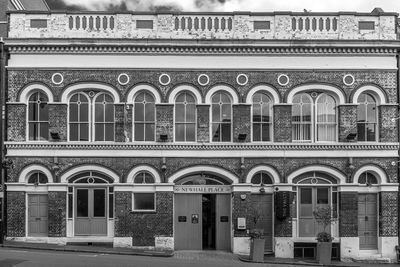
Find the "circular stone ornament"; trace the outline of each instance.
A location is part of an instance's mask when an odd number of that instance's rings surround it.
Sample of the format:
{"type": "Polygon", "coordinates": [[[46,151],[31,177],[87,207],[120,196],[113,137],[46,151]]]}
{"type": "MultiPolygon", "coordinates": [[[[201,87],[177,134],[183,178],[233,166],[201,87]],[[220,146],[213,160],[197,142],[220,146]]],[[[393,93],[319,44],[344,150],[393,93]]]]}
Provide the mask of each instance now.
{"type": "Polygon", "coordinates": [[[208,85],[210,80],[208,75],[204,74],[200,74],[198,77],[198,83],[203,86],[208,85]]]}
{"type": "Polygon", "coordinates": [[[120,85],[124,85],[128,84],[130,80],[129,76],[125,73],[121,73],[120,75],[119,73],[118,79],[117,77],[118,82],[120,85]]]}
{"type": "Polygon", "coordinates": [[[279,85],[284,86],[285,86],[289,83],[290,79],[289,79],[288,75],[284,74],[280,74],[282,75],[279,75],[277,80],[279,84],[279,85]]]}
{"type": "Polygon", "coordinates": [[[61,84],[61,82],[62,84],[64,79],[62,74],[60,73],[54,73],[51,78],[52,82],[57,85],[61,84]]]}
{"type": "Polygon", "coordinates": [[[236,79],[237,84],[242,85],[242,86],[247,84],[248,82],[248,76],[245,74],[239,74],[236,79]]]}
{"type": "Polygon", "coordinates": [[[171,79],[169,75],[164,73],[165,74],[161,74],[159,77],[159,83],[162,85],[168,85],[171,81],[171,79]]]}
{"type": "Polygon", "coordinates": [[[348,86],[350,86],[354,84],[355,80],[354,76],[350,74],[348,74],[344,76],[343,79],[343,83],[348,86]]]}

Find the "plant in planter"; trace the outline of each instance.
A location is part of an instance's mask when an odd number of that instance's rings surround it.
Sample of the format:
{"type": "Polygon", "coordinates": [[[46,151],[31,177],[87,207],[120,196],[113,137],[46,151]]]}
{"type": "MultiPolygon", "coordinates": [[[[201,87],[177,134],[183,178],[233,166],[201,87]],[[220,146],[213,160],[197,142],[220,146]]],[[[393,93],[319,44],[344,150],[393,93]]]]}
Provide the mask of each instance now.
{"type": "Polygon", "coordinates": [[[332,216],[333,210],[329,205],[328,207],[318,207],[313,211],[313,215],[318,224],[323,227],[323,231],[318,233],[316,239],[318,241],[317,248],[317,261],[321,264],[331,264],[332,240],[334,239],[331,234],[326,231],[327,227],[331,225],[332,223],[336,223],[337,218],[332,216]]]}
{"type": "Polygon", "coordinates": [[[250,216],[251,228],[249,233],[250,239],[250,259],[255,262],[263,262],[264,260],[264,253],[265,239],[263,235],[264,233],[264,229],[260,228],[258,228],[258,223],[262,217],[261,209],[260,205],[256,205],[251,208],[250,212],[250,216]]]}

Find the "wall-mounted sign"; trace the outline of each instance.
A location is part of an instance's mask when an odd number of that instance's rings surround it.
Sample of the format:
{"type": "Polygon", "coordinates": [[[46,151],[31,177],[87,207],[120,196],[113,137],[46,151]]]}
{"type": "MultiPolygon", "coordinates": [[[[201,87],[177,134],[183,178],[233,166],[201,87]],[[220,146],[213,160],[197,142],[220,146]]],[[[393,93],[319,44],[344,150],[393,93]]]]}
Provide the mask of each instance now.
{"type": "Polygon", "coordinates": [[[229,217],[227,216],[220,216],[220,222],[229,222],[229,217]]]}
{"type": "Polygon", "coordinates": [[[186,222],[187,221],[186,216],[178,216],[178,222],[186,222]]]}
{"type": "Polygon", "coordinates": [[[237,220],[237,229],[241,230],[245,230],[246,228],[246,218],[242,217],[239,217],[237,220]]]}
{"type": "Polygon", "coordinates": [[[207,194],[228,193],[232,193],[232,189],[231,186],[217,185],[179,185],[174,187],[174,192],[177,193],[194,193],[207,194]]]}
{"type": "Polygon", "coordinates": [[[199,215],[197,214],[192,214],[191,217],[191,223],[194,224],[198,224],[199,222],[199,215]]]}

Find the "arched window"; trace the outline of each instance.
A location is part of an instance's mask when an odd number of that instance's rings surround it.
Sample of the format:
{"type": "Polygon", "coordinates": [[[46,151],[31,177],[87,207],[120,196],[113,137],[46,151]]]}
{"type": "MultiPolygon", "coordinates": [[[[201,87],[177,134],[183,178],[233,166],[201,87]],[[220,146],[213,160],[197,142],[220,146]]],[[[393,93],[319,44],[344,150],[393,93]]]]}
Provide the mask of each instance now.
{"type": "Polygon", "coordinates": [[[378,181],[376,177],[373,173],[366,171],[359,176],[358,182],[359,184],[368,185],[377,185],[378,183],[378,181]]]}
{"type": "Polygon", "coordinates": [[[29,176],[28,181],[29,184],[36,184],[36,185],[40,184],[44,184],[48,183],[48,179],[45,174],[44,174],[41,172],[34,172],[29,176]]]}
{"type": "Polygon", "coordinates": [[[212,142],[230,142],[231,140],[232,122],[231,124],[232,110],[231,99],[226,93],[220,92],[216,92],[212,97],[212,142]]]}
{"type": "Polygon", "coordinates": [[[69,107],[69,135],[70,141],[89,141],[89,99],[87,95],[80,92],[75,94],[70,98],[69,107]]]}
{"type": "Polygon", "coordinates": [[[114,106],[112,97],[105,93],[101,93],[96,97],[95,104],[95,121],[94,119],[95,127],[95,141],[114,141],[114,106]]]}
{"type": "Polygon", "coordinates": [[[295,95],[293,99],[292,112],[292,141],[311,141],[312,125],[312,120],[311,122],[312,114],[311,116],[312,110],[312,101],[311,97],[307,94],[303,93],[304,94],[295,95]]]}
{"type": "Polygon", "coordinates": [[[155,102],[154,98],[149,92],[144,91],[139,93],[136,97],[134,101],[134,137],[135,141],[155,141],[155,102]]]}
{"type": "Polygon", "coordinates": [[[375,99],[371,95],[366,93],[362,93],[357,100],[359,104],[357,108],[357,125],[358,141],[376,141],[376,137],[377,129],[376,131],[377,119],[376,107],[377,105],[375,99]]]}
{"type": "Polygon", "coordinates": [[[336,104],[334,98],[326,94],[323,94],[318,97],[317,101],[316,114],[317,114],[316,119],[317,128],[316,137],[316,141],[336,141],[336,111],[335,113],[336,104]]]}
{"type": "Polygon", "coordinates": [[[268,173],[262,171],[255,174],[254,175],[251,180],[251,183],[255,185],[273,184],[272,179],[268,173]]]}
{"type": "Polygon", "coordinates": [[[186,92],[182,92],[177,96],[175,104],[175,141],[196,141],[196,108],[195,104],[196,102],[194,97],[190,93],[186,92]]]}
{"type": "Polygon", "coordinates": [[[302,93],[294,96],[292,108],[292,140],[301,142],[314,141],[327,141],[331,142],[336,141],[337,124],[336,119],[336,102],[334,98],[327,94],[323,93],[319,95],[315,92],[312,92],[312,97],[307,93],[302,93]]]}
{"type": "Polygon", "coordinates": [[[70,141],[114,141],[114,100],[108,93],[89,91],[91,92],[79,92],[71,96],[69,103],[69,135],[70,141]]]}
{"type": "Polygon", "coordinates": [[[151,184],[155,183],[155,179],[154,178],[150,173],[146,172],[140,172],[135,176],[134,181],[134,183],[137,184],[151,184]]]}
{"type": "Polygon", "coordinates": [[[49,131],[48,112],[48,104],[47,106],[48,99],[46,95],[40,91],[34,93],[29,97],[28,112],[28,120],[29,136],[29,140],[33,141],[37,141],[48,140],[49,131]]]}
{"type": "Polygon", "coordinates": [[[272,102],[270,97],[264,93],[255,93],[253,96],[252,108],[253,130],[253,141],[271,141],[272,125],[272,102]]]}

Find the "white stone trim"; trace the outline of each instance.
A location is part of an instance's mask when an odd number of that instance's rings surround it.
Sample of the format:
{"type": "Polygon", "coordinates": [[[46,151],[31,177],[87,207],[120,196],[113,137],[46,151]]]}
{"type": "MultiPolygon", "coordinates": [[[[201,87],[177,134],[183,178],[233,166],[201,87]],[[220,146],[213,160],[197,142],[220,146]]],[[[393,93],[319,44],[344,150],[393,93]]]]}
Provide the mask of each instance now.
{"type": "Polygon", "coordinates": [[[175,181],[183,177],[192,173],[201,172],[207,172],[215,174],[221,176],[226,179],[232,183],[237,183],[239,182],[239,178],[237,177],[232,173],[226,170],[219,167],[210,166],[206,165],[195,165],[197,166],[188,167],[178,171],[173,174],[169,177],[168,178],[168,182],[171,183],[175,183],[175,181]]]}
{"type": "Polygon", "coordinates": [[[129,83],[130,79],[129,75],[125,73],[122,73],[118,75],[117,80],[120,85],[125,85],[129,83]],[[127,81],[125,82],[121,82],[121,77],[124,77],[122,76],[126,77],[127,81]]]}
{"type": "Polygon", "coordinates": [[[117,247],[124,248],[131,248],[132,246],[132,237],[114,237],[113,240],[113,247],[119,248],[117,247]]]}
{"type": "Polygon", "coordinates": [[[269,166],[265,165],[261,165],[253,168],[249,171],[246,177],[246,183],[247,183],[251,184],[251,180],[254,174],[255,174],[261,171],[268,172],[266,173],[270,174],[273,179],[273,183],[275,184],[279,184],[280,182],[280,178],[278,172],[273,168],[269,166]]]}
{"type": "Polygon", "coordinates": [[[371,186],[352,184],[342,184],[338,189],[338,191],[343,192],[354,192],[367,193],[388,192],[395,192],[399,191],[399,184],[397,183],[390,183],[392,184],[386,183],[388,184],[384,184],[375,186],[371,186]]]}
{"type": "Polygon", "coordinates": [[[138,84],[130,89],[128,94],[126,98],[126,101],[129,103],[134,103],[134,98],[138,92],[143,91],[148,91],[153,95],[155,99],[155,103],[157,104],[161,103],[161,96],[157,89],[149,85],[145,84],[138,84]]]}
{"type": "Polygon", "coordinates": [[[72,176],[80,172],[87,171],[95,171],[100,172],[106,175],[107,175],[114,180],[114,183],[119,183],[120,181],[120,177],[114,172],[104,167],[96,165],[83,165],[71,169],[64,173],[60,178],[60,183],[68,183],[68,179],[72,176]]]}
{"type": "MultiPolygon", "coordinates": [[[[275,237],[274,240],[274,247],[275,257],[280,258],[294,258],[294,242],[293,237],[275,237]]],[[[315,237],[313,238],[314,240],[312,241],[315,241],[315,237]]]]}
{"type": "Polygon", "coordinates": [[[287,97],[287,103],[292,103],[293,99],[294,96],[298,93],[306,91],[321,90],[325,92],[333,93],[333,96],[338,103],[336,104],[339,105],[343,104],[346,102],[346,98],[343,92],[337,88],[336,87],[323,84],[309,84],[307,85],[303,85],[293,88],[289,93],[287,97]]]}
{"type": "Polygon", "coordinates": [[[48,98],[48,102],[46,103],[50,103],[54,102],[54,98],[53,93],[47,86],[40,84],[30,84],[22,90],[19,96],[19,102],[24,103],[28,103],[29,98],[31,95],[33,93],[37,91],[42,91],[46,94],[48,98]]]}
{"type": "Polygon", "coordinates": [[[234,254],[245,255],[249,255],[250,253],[250,242],[251,242],[249,237],[233,237],[232,244],[232,251],[234,254]]]}
{"type": "Polygon", "coordinates": [[[36,171],[43,172],[41,173],[45,174],[48,180],[48,183],[53,183],[53,176],[51,172],[45,167],[41,165],[33,164],[31,165],[29,165],[22,170],[19,175],[18,181],[20,182],[18,183],[28,183],[28,178],[30,174],[36,171]]]}
{"type": "Polygon", "coordinates": [[[138,173],[144,171],[149,173],[154,177],[155,181],[155,183],[161,183],[161,178],[157,170],[154,168],[150,166],[146,165],[142,165],[135,167],[132,169],[131,170],[127,176],[127,184],[133,184],[134,178],[138,173]]]}
{"type": "Polygon", "coordinates": [[[196,87],[189,85],[181,85],[172,89],[172,90],[169,95],[168,103],[170,104],[174,104],[175,103],[175,99],[178,94],[182,92],[187,91],[193,95],[196,99],[196,104],[202,104],[202,97],[200,92],[196,87]]]}
{"type": "Polygon", "coordinates": [[[114,104],[116,104],[120,103],[120,96],[117,90],[113,87],[112,86],[100,83],[88,83],[84,82],[86,83],[81,83],[70,86],[65,89],[62,94],[61,98],[61,102],[64,103],[68,103],[69,101],[70,96],[76,92],[77,91],[84,89],[90,89],[99,90],[110,93],[113,96],[114,100],[114,104]]]}
{"type": "Polygon", "coordinates": [[[308,172],[321,172],[326,173],[333,176],[334,177],[338,180],[338,184],[345,184],[346,182],[346,176],[342,173],[332,168],[326,166],[318,165],[311,165],[299,169],[291,173],[287,178],[287,182],[288,184],[292,184],[293,183],[293,179],[302,174],[308,172]]]}
{"type": "Polygon", "coordinates": [[[276,89],[271,86],[267,85],[259,85],[254,87],[247,93],[246,102],[248,104],[252,104],[252,99],[254,94],[258,92],[264,92],[271,96],[272,96],[273,103],[276,104],[280,103],[280,97],[276,89]]]}
{"type": "Polygon", "coordinates": [[[222,91],[227,93],[230,95],[232,102],[232,104],[237,104],[239,103],[239,99],[238,94],[234,89],[228,86],[224,85],[219,85],[212,87],[207,93],[205,97],[205,103],[208,104],[212,104],[211,99],[214,94],[219,91],[222,91]]]}
{"type": "Polygon", "coordinates": [[[386,104],[386,99],[385,95],[381,89],[379,87],[370,85],[366,85],[356,89],[355,92],[352,97],[352,103],[357,104],[358,104],[358,99],[361,94],[365,92],[369,92],[375,97],[375,101],[376,99],[378,105],[382,105],[386,104]]]}
{"type": "Polygon", "coordinates": [[[58,85],[62,84],[64,80],[64,77],[61,73],[57,72],[53,74],[51,78],[53,84],[58,85]],[[61,81],[59,82],[55,82],[55,80],[54,80],[56,75],[60,76],[61,77],[61,81]]]}
{"type": "Polygon", "coordinates": [[[383,185],[388,183],[388,180],[386,172],[379,167],[374,165],[366,165],[364,166],[363,166],[356,171],[353,176],[353,184],[358,184],[359,177],[363,172],[367,171],[372,173],[375,174],[376,178],[378,179],[378,183],[379,185],[383,185]]]}

